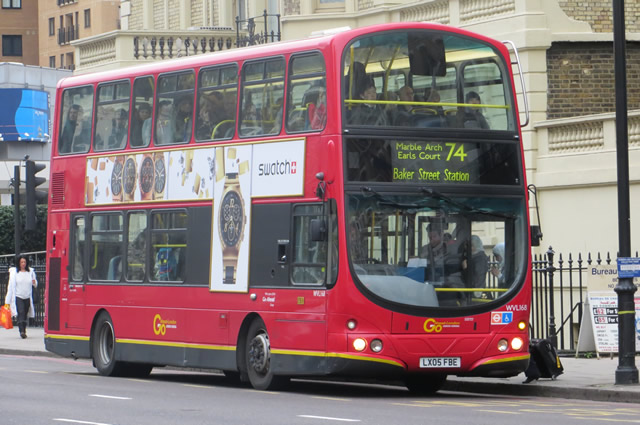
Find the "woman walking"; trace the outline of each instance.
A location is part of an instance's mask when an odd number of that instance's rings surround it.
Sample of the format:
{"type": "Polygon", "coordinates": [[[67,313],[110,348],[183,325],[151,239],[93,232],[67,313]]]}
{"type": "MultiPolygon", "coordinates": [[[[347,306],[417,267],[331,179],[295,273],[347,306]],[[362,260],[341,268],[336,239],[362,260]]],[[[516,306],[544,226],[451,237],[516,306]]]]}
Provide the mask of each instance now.
{"type": "Polygon", "coordinates": [[[18,316],[18,326],[21,338],[27,338],[26,329],[29,317],[34,318],[35,316],[33,307],[33,289],[37,287],[37,281],[35,273],[29,266],[26,256],[18,256],[17,266],[9,269],[9,284],[5,300],[5,304],[10,304],[12,316],[18,316]]]}

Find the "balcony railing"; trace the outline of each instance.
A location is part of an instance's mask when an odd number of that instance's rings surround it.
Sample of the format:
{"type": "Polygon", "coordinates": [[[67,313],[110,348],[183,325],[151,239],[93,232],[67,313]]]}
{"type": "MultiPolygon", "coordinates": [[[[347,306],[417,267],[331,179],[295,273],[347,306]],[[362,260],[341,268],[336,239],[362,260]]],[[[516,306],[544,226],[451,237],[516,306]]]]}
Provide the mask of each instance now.
{"type": "Polygon", "coordinates": [[[72,26],[63,27],[58,29],[58,44],[62,45],[63,44],[67,44],[74,40],[79,38],[79,25],[72,26]]]}

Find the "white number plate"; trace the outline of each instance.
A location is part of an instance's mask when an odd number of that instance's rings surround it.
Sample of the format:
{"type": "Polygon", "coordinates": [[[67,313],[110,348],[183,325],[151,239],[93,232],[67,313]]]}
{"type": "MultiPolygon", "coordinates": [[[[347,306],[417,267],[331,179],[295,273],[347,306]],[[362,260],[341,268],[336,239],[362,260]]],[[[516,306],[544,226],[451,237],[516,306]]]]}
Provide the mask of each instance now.
{"type": "Polygon", "coordinates": [[[460,357],[424,357],[420,359],[420,368],[459,368],[461,364],[461,360],[460,357]]]}

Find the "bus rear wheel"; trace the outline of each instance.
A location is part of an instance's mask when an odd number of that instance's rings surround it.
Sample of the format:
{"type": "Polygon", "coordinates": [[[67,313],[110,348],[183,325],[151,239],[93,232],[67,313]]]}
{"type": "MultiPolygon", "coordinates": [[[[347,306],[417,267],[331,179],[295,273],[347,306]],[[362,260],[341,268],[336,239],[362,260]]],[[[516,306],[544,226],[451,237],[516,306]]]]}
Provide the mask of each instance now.
{"type": "Polygon", "coordinates": [[[112,321],[110,317],[106,312],[102,312],[98,317],[91,338],[93,362],[100,375],[107,376],[121,376],[125,369],[126,365],[115,360],[116,348],[115,335],[112,321]]]}
{"type": "Polygon", "coordinates": [[[262,390],[273,390],[281,387],[288,381],[287,377],[274,375],[271,368],[271,355],[269,337],[264,322],[259,319],[255,319],[251,324],[248,330],[246,342],[245,361],[248,377],[251,384],[255,389],[262,390]]]}
{"type": "Polygon", "coordinates": [[[408,375],[405,379],[405,384],[411,393],[418,395],[432,395],[439,391],[444,385],[446,381],[447,375],[420,375],[408,375]]]}

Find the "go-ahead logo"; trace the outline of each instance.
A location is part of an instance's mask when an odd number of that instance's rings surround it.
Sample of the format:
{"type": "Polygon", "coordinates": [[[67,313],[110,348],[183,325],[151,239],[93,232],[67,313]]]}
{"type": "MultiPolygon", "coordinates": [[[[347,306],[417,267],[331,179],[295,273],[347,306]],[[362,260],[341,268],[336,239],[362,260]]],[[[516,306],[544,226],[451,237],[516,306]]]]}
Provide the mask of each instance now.
{"type": "Polygon", "coordinates": [[[425,332],[430,333],[434,333],[432,332],[438,333],[442,332],[444,328],[460,328],[460,322],[454,321],[438,321],[434,318],[430,318],[425,320],[423,327],[425,332]]]}
{"type": "Polygon", "coordinates": [[[153,328],[155,335],[160,335],[164,336],[166,334],[167,328],[173,329],[177,328],[176,323],[178,323],[174,320],[166,320],[162,318],[160,314],[156,314],[153,320],[153,328]]]}
{"type": "Polygon", "coordinates": [[[443,325],[434,319],[432,318],[428,318],[424,323],[424,328],[425,332],[429,333],[434,332],[438,333],[442,331],[443,327],[443,325]]]}

